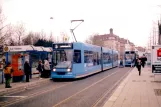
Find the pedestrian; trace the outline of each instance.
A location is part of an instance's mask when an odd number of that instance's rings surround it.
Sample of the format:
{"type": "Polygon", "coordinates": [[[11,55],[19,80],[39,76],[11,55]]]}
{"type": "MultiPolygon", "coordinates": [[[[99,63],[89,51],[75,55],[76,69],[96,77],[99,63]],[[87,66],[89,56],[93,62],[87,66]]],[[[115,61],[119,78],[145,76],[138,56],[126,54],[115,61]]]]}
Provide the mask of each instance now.
{"type": "Polygon", "coordinates": [[[4,71],[5,83],[5,88],[12,88],[10,85],[11,77],[12,79],[13,68],[11,67],[11,63],[9,61],[8,64],[4,67],[4,71]]]}
{"type": "Polygon", "coordinates": [[[133,59],[131,57],[131,67],[133,67],[133,59]]]}
{"type": "Polygon", "coordinates": [[[29,82],[29,77],[31,74],[31,68],[29,64],[29,62],[30,61],[26,60],[24,66],[24,72],[26,76],[26,82],[29,82]]]}
{"type": "Polygon", "coordinates": [[[123,59],[121,57],[120,62],[120,66],[118,67],[124,67],[123,64],[123,59]]]}
{"type": "Polygon", "coordinates": [[[134,61],[134,67],[138,68],[137,67],[137,62],[139,58],[139,56],[137,56],[134,61]]]}
{"type": "Polygon", "coordinates": [[[37,69],[38,70],[40,75],[39,76],[40,79],[42,76],[43,68],[42,61],[40,59],[39,62],[37,69]]]}
{"type": "Polygon", "coordinates": [[[141,67],[142,63],[140,59],[138,57],[137,62],[137,68],[139,72],[139,77],[141,74],[141,67]]]}
{"type": "Polygon", "coordinates": [[[144,55],[140,58],[141,60],[142,66],[144,69],[145,64],[147,60],[146,56],[143,54],[144,55]]]}
{"type": "Polygon", "coordinates": [[[48,78],[50,75],[50,71],[51,73],[50,69],[50,65],[47,57],[44,61],[44,69],[43,73],[44,71],[44,76],[48,78]]]}
{"type": "Polygon", "coordinates": [[[136,61],[135,57],[133,60],[132,58],[131,67],[133,67],[135,66],[135,59],[136,61]]]}

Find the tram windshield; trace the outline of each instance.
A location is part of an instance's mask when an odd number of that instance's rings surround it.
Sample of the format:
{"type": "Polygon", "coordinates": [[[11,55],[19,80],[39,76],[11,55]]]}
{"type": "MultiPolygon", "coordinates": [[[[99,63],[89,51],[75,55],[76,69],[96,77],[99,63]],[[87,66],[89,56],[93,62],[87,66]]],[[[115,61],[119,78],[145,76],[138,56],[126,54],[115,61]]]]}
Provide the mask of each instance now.
{"type": "Polygon", "coordinates": [[[71,66],[72,61],[73,57],[72,59],[73,54],[73,50],[65,49],[67,50],[58,50],[53,52],[53,63],[55,68],[70,68],[71,66]]]}
{"type": "Polygon", "coordinates": [[[135,57],[135,54],[134,53],[132,54],[129,53],[128,55],[126,52],[125,56],[125,60],[128,61],[133,61],[135,57]]]}

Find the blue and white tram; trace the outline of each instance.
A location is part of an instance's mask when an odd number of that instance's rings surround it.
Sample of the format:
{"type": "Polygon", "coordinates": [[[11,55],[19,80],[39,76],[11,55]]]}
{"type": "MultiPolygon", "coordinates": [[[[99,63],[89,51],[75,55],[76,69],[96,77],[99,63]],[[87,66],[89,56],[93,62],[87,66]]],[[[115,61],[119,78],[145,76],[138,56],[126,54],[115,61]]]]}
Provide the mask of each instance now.
{"type": "Polygon", "coordinates": [[[124,56],[125,54],[124,58],[124,62],[125,64],[123,65],[127,66],[131,66],[132,64],[132,67],[135,63],[136,56],[136,52],[134,51],[125,51],[125,52],[124,56]]]}
{"type": "Polygon", "coordinates": [[[118,54],[116,51],[108,49],[98,46],[88,44],[84,43],[74,42],[76,43],[54,43],[53,46],[53,69],[51,73],[51,77],[52,79],[61,78],[79,78],[87,76],[101,71],[107,69],[114,67],[116,67],[118,62],[118,54]],[[115,61],[112,60],[115,59],[115,61]]]}

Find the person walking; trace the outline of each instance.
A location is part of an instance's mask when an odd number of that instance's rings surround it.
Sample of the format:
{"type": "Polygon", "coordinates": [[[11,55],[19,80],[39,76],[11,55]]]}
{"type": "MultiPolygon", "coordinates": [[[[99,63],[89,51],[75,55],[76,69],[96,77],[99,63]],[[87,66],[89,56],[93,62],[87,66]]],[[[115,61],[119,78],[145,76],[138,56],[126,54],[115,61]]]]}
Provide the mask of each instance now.
{"type": "Polygon", "coordinates": [[[40,75],[39,78],[43,77],[42,76],[43,68],[42,61],[40,59],[37,69],[38,70],[40,75]]]}
{"type": "Polygon", "coordinates": [[[131,63],[131,67],[134,67],[135,66],[135,62],[136,60],[137,59],[133,58],[131,63]]]}
{"type": "Polygon", "coordinates": [[[29,77],[31,74],[31,68],[29,64],[29,62],[30,61],[26,60],[24,66],[24,72],[26,76],[26,82],[29,82],[29,77]]]}
{"type": "Polygon", "coordinates": [[[44,71],[44,75],[47,79],[50,75],[50,65],[48,60],[47,57],[44,61],[44,69],[43,73],[44,71]]]}
{"type": "Polygon", "coordinates": [[[13,68],[11,67],[11,63],[9,61],[8,64],[4,67],[4,71],[5,83],[5,88],[12,88],[10,85],[11,77],[12,79],[13,68]]]}
{"type": "Polygon", "coordinates": [[[121,58],[120,57],[120,62],[119,67],[124,67],[123,63],[123,59],[121,58]]]}
{"type": "Polygon", "coordinates": [[[139,77],[141,74],[141,69],[142,63],[140,59],[138,57],[137,62],[137,68],[139,72],[139,77]]]}
{"type": "Polygon", "coordinates": [[[145,65],[147,60],[146,56],[143,54],[144,55],[140,58],[142,65],[143,69],[145,65]]]}

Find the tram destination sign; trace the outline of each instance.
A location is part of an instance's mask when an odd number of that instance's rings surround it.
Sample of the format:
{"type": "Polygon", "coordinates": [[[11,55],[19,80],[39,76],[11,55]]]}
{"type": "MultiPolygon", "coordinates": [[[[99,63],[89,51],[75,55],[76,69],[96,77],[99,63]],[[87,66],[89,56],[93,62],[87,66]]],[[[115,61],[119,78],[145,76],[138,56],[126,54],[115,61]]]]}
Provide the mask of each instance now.
{"type": "Polygon", "coordinates": [[[71,43],[64,43],[62,44],[53,44],[53,49],[72,49],[73,48],[73,44],[71,43]]]}

